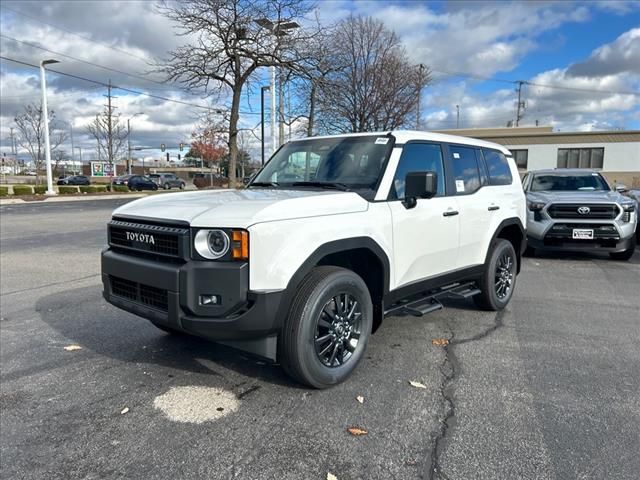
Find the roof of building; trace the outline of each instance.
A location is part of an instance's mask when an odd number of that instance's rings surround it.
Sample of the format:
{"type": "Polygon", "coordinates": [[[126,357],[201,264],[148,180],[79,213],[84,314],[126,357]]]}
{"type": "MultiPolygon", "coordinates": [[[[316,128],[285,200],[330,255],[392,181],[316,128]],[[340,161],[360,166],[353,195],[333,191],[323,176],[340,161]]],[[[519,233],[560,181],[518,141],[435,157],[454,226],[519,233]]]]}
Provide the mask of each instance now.
{"type": "Polygon", "coordinates": [[[486,128],[442,130],[438,132],[449,134],[466,136],[485,140],[505,145],[557,144],[600,143],[640,142],[640,130],[620,130],[598,131],[568,132],[554,132],[552,126],[542,126],[539,127],[486,128]]]}

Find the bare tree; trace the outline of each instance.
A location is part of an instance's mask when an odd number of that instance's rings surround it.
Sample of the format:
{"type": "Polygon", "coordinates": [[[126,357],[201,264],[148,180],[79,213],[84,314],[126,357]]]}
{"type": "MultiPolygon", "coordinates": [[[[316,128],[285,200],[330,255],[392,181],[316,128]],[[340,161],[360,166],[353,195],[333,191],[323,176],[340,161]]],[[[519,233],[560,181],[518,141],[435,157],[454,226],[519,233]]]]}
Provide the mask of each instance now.
{"type": "Polygon", "coordinates": [[[294,68],[300,63],[298,52],[293,46],[316,34],[303,28],[290,29],[311,10],[312,5],[302,0],[184,0],[180,2],[163,2],[159,8],[160,12],[175,22],[180,34],[190,36],[193,40],[188,44],[169,52],[169,57],[161,68],[168,80],[178,82],[190,90],[204,90],[209,95],[226,91],[231,93],[228,130],[230,186],[234,187],[236,183],[235,173],[238,150],[237,139],[241,95],[250,78],[260,67],[275,66],[294,68]]]}
{"type": "Polygon", "coordinates": [[[105,108],[105,110],[94,119],[87,127],[87,132],[97,141],[97,150],[98,158],[105,158],[111,163],[124,156],[127,150],[127,128],[125,122],[120,122],[120,117],[109,112],[109,108],[105,108]]]}
{"type": "Polygon", "coordinates": [[[429,68],[411,64],[405,50],[396,34],[384,26],[382,22],[369,17],[352,17],[344,20],[337,25],[331,43],[328,47],[333,63],[341,67],[327,73],[318,85],[318,119],[321,130],[328,132],[355,132],[389,130],[413,124],[420,90],[430,83],[431,78],[429,68]]]}
{"type": "MultiPolygon", "coordinates": [[[[39,173],[42,168],[45,157],[43,110],[41,103],[32,103],[25,106],[23,112],[19,114],[14,118],[18,131],[17,139],[19,144],[28,151],[34,163],[36,172],[36,182],[39,182],[39,173]]],[[[55,115],[54,110],[48,111],[51,151],[54,152],[62,144],[67,140],[68,136],[64,130],[56,128],[55,115]]]]}

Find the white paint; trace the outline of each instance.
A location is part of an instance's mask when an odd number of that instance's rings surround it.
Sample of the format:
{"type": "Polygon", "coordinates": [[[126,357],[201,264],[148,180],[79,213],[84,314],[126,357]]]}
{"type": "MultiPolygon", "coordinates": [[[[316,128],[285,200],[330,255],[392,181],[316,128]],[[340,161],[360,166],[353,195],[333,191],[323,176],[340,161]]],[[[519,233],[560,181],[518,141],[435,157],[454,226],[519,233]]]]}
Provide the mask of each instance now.
{"type": "Polygon", "coordinates": [[[154,399],[154,407],[160,410],[171,420],[176,422],[200,424],[205,422],[217,420],[238,410],[240,402],[233,393],[220,388],[200,386],[185,386],[181,387],[173,387],[167,392],[154,399]]]}

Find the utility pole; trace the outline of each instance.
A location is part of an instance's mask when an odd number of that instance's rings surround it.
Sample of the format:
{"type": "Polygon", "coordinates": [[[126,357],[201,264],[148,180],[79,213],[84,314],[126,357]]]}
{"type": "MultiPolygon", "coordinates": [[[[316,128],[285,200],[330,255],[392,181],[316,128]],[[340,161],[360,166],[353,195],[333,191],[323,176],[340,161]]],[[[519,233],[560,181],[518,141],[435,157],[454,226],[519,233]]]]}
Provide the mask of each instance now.
{"type": "Polygon", "coordinates": [[[517,126],[518,128],[520,119],[524,116],[524,114],[525,102],[521,100],[522,86],[527,82],[523,81],[517,81],[518,85],[517,91],[518,91],[517,111],[516,118],[516,128],[517,126]]]}
{"type": "Polygon", "coordinates": [[[112,86],[110,78],[108,83],[107,106],[107,146],[108,160],[110,167],[110,183],[112,188],[113,183],[114,171],[113,144],[113,124],[112,120],[114,107],[112,107],[112,86]]]}
{"type": "Polygon", "coordinates": [[[265,159],[265,129],[264,108],[264,101],[265,91],[270,91],[270,86],[262,86],[261,89],[261,163],[264,167],[265,159]]]}
{"type": "Polygon", "coordinates": [[[276,73],[275,66],[271,66],[270,69],[271,78],[270,87],[270,113],[271,135],[271,144],[272,154],[276,151],[277,147],[276,142],[276,73]]]}
{"type": "Polygon", "coordinates": [[[17,153],[15,145],[14,128],[10,126],[10,134],[11,148],[11,152],[14,158],[14,174],[18,174],[17,164],[18,166],[17,153]]]}
{"type": "Polygon", "coordinates": [[[460,127],[460,109],[459,105],[456,105],[457,114],[456,119],[456,129],[459,129],[460,127]]]}
{"type": "Polygon", "coordinates": [[[421,130],[421,110],[420,112],[421,104],[421,97],[423,77],[425,68],[424,64],[419,64],[418,69],[419,69],[418,86],[418,90],[416,110],[416,130],[421,130]]]}
{"type": "Polygon", "coordinates": [[[284,143],[284,134],[285,130],[284,125],[284,77],[282,73],[282,69],[280,68],[278,78],[278,98],[279,132],[279,138],[278,147],[284,143]]]}

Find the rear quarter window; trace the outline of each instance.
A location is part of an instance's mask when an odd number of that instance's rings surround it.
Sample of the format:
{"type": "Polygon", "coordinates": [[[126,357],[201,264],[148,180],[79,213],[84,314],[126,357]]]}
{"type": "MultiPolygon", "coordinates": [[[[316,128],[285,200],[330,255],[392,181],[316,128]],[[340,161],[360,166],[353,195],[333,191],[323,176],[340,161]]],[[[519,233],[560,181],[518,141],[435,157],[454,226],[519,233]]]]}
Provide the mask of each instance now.
{"type": "Polygon", "coordinates": [[[508,185],[512,184],[513,180],[507,157],[501,152],[494,150],[482,149],[488,172],[489,181],[489,185],[508,185]]]}

